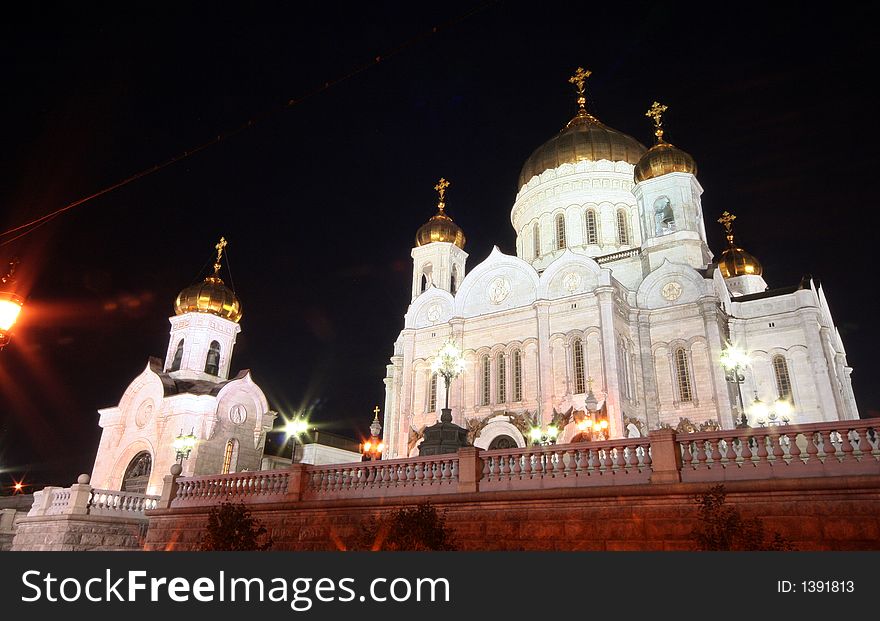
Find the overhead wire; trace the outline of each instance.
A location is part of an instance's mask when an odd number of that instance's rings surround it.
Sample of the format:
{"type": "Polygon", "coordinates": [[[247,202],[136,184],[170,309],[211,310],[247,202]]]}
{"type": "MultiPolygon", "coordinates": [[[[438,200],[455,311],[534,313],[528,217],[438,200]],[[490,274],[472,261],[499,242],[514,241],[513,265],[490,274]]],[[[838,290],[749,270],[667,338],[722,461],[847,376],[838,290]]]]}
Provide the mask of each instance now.
{"type": "Polygon", "coordinates": [[[499,2],[501,0],[489,0],[460,15],[413,37],[383,54],[378,55],[368,62],[362,64],[347,72],[316,87],[302,95],[288,100],[280,106],[254,116],[234,129],[219,134],[210,140],[182,152],[164,161],[142,170],[94,193],[32,220],[16,226],[0,233],[0,238],[16,233],[20,234],[0,242],[0,248],[31,233],[60,215],[97,198],[190,157],[246,130],[274,115],[300,104],[353,77],[399,54],[407,49],[437,33],[457,25],[499,2]]]}

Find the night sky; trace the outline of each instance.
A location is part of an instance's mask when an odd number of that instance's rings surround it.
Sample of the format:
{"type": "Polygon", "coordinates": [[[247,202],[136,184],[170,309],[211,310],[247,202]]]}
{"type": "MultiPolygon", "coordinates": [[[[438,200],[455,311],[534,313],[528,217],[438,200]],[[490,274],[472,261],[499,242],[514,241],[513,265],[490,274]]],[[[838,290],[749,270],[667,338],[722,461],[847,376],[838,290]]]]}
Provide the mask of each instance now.
{"type": "Polygon", "coordinates": [[[476,1],[432,3],[248,3],[227,12],[206,3],[74,10],[35,5],[30,15],[5,14],[0,26],[2,137],[0,141],[0,231],[29,221],[259,117],[255,125],[192,157],[74,209],[15,242],[0,247],[0,260],[20,256],[20,287],[29,297],[12,342],[0,355],[0,487],[24,475],[30,484],[68,485],[91,468],[100,434],[97,409],[114,405],[151,355],[165,356],[173,299],[181,289],[205,277],[217,238],[227,237],[231,280],[245,310],[232,369],[250,368],[275,409],[287,414],[305,404],[322,427],[356,438],[367,432],[373,406],[385,403],[382,379],[409,301],[413,235],[435,211],[437,178],[451,179],[447,210],[466,233],[470,269],[498,245],[503,252],[516,253],[509,217],[520,169],[530,152],[561,129],[577,109],[568,77],[579,64],[589,68],[588,107],[601,121],[650,145],[653,134],[644,113],[655,99],[668,105],[666,137],[696,157],[711,247],[720,253],[724,239],[715,221],[723,210],[735,212],[738,242],[762,261],[770,287],[793,285],[806,273],[821,280],[845,343],[861,416],[880,415],[875,235],[873,183],[878,161],[876,103],[868,98],[878,63],[876,16],[856,6],[791,4],[771,11],[763,4],[612,3],[495,3],[433,34],[430,30],[482,6],[476,1]],[[415,39],[397,54],[286,110],[283,105],[415,39]]]}

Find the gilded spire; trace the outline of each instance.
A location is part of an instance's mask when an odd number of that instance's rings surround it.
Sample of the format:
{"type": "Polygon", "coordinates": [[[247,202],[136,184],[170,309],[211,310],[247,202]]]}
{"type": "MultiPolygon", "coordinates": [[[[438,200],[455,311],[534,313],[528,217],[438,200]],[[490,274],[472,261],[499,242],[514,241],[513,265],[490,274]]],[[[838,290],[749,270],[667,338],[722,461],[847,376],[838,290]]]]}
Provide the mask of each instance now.
{"type": "Polygon", "coordinates": [[[579,107],[578,116],[586,116],[587,114],[585,106],[586,102],[585,93],[585,81],[593,73],[589,70],[585,70],[583,67],[578,67],[573,75],[570,77],[568,81],[575,86],[578,95],[577,102],[579,107]]]}
{"type": "Polygon", "coordinates": [[[663,137],[664,131],[662,127],[662,115],[667,111],[668,107],[655,101],[646,113],[646,116],[652,119],[654,124],[654,131],[658,144],[663,144],[666,142],[663,137]]]}
{"type": "Polygon", "coordinates": [[[222,255],[224,250],[227,245],[227,242],[224,237],[221,236],[220,240],[215,246],[217,253],[215,262],[213,266],[214,270],[214,276],[219,278],[219,273],[221,266],[221,261],[222,255]]]}
{"type": "Polygon", "coordinates": [[[444,178],[441,178],[438,182],[433,188],[438,192],[439,196],[438,205],[438,210],[443,214],[445,207],[445,196],[447,188],[452,184],[444,178]]]}
{"type": "Polygon", "coordinates": [[[726,238],[729,246],[734,246],[733,222],[737,217],[726,210],[718,220],[719,223],[723,225],[726,234],[726,238]]]}

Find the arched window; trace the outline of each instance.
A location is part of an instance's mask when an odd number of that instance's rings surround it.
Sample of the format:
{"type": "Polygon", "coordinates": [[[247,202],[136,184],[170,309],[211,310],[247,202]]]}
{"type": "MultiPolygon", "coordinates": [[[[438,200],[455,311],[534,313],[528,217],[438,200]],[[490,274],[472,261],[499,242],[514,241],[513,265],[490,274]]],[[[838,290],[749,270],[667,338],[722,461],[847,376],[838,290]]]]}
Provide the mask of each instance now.
{"type": "Polygon", "coordinates": [[[631,242],[630,237],[626,211],[622,209],[617,211],[617,220],[618,236],[620,245],[630,245],[631,242]]]}
{"type": "Polygon", "coordinates": [[[458,270],[457,266],[453,266],[451,274],[450,291],[454,296],[457,290],[458,282],[458,270]]]}
{"type": "Polygon", "coordinates": [[[226,444],[222,469],[222,474],[228,474],[236,471],[239,452],[239,440],[232,438],[226,444]]]}
{"type": "Polygon", "coordinates": [[[180,369],[181,365],[184,346],[184,339],[181,339],[179,342],[175,351],[169,371],[177,371],[180,369]]]}
{"type": "Polygon", "coordinates": [[[497,359],[496,369],[497,377],[496,383],[497,391],[497,403],[504,403],[507,401],[506,394],[507,383],[506,382],[506,357],[504,353],[500,352],[497,359]]]}
{"type": "Polygon", "coordinates": [[[574,373],[574,394],[581,394],[586,392],[585,383],[584,361],[583,350],[583,345],[581,339],[577,338],[572,343],[572,366],[574,373]]]}
{"type": "Polygon", "coordinates": [[[690,375],[690,368],[688,354],[684,348],[680,348],[675,351],[674,360],[676,379],[679,395],[679,402],[691,402],[693,399],[693,394],[690,375]]]}
{"type": "Polygon", "coordinates": [[[522,357],[520,349],[516,349],[511,353],[513,369],[513,401],[518,402],[522,401],[522,357]]]}
{"type": "Polygon", "coordinates": [[[566,242],[565,219],[564,214],[560,213],[555,217],[556,243],[556,250],[563,249],[566,247],[566,242]]]}
{"type": "Polygon", "coordinates": [[[220,358],[220,344],[217,340],[211,342],[206,359],[205,369],[205,373],[216,376],[219,374],[220,358]]]}
{"type": "Polygon", "coordinates": [[[430,378],[429,382],[428,393],[428,412],[435,412],[437,404],[436,400],[437,398],[437,373],[433,373],[430,378]]]}
{"type": "Polygon", "coordinates": [[[585,216],[585,240],[586,244],[598,244],[598,237],[596,215],[594,210],[591,209],[586,211],[585,216]]]}
{"type": "Polygon", "coordinates": [[[488,405],[490,402],[490,360],[488,355],[483,355],[481,359],[481,370],[482,380],[480,405],[488,405]]]}
{"type": "Polygon", "coordinates": [[[135,455],[130,462],[124,474],[121,486],[121,491],[145,494],[152,469],[152,461],[151,454],[145,450],[135,455]]]}
{"type": "Polygon", "coordinates": [[[541,252],[540,232],[539,223],[536,222],[533,226],[533,252],[536,259],[540,256],[541,252]]]}
{"type": "Polygon", "coordinates": [[[776,382],[778,397],[781,400],[792,402],[793,400],[791,381],[786,360],[784,356],[780,355],[773,356],[772,363],[776,382]]]}

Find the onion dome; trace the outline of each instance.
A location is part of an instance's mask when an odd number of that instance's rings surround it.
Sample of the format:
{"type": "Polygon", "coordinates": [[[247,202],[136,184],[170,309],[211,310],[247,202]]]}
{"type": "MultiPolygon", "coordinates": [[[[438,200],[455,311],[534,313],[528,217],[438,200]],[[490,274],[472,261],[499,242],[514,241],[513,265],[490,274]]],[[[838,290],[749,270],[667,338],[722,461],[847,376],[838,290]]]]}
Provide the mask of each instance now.
{"type": "Polygon", "coordinates": [[[567,163],[575,163],[586,160],[593,161],[604,160],[615,161],[624,161],[633,165],[638,163],[646,148],[634,138],[605,125],[592,115],[587,112],[585,106],[584,81],[592,73],[579,67],[576,73],[568,80],[577,87],[579,108],[577,113],[560,132],[535,150],[524,163],[519,179],[519,187],[523,186],[534,176],[567,163]]]}
{"type": "Polygon", "coordinates": [[[439,194],[438,212],[419,228],[416,234],[415,241],[417,247],[434,242],[441,242],[452,243],[463,249],[465,242],[465,236],[461,228],[453,222],[452,218],[445,213],[445,191],[451,184],[442,177],[435,187],[439,194]]]}
{"type": "Polygon", "coordinates": [[[724,278],[729,278],[741,276],[761,276],[763,272],[762,266],[758,259],[734,243],[734,237],[732,229],[732,224],[736,216],[725,211],[719,221],[725,228],[728,245],[722,254],[718,264],[721,273],[724,278]]]}
{"type": "Polygon", "coordinates": [[[179,315],[192,312],[206,313],[215,315],[234,322],[238,322],[242,316],[241,304],[234,292],[225,285],[219,275],[223,250],[227,244],[226,240],[221,237],[220,242],[215,246],[217,253],[213,274],[205,278],[203,282],[187,287],[179,293],[175,301],[175,313],[179,315]]]}
{"type": "Polygon", "coordinates": [[[696,175],[697,167],[695,160],[691,155],[669,143],[663,138],[662,115],[669,107],[655,102],[645,115],[654,119],[656,141],[655,145],[645,153],[635,166],[634,177],[636,183],[674,172],[682,172],[696,175]]]}

